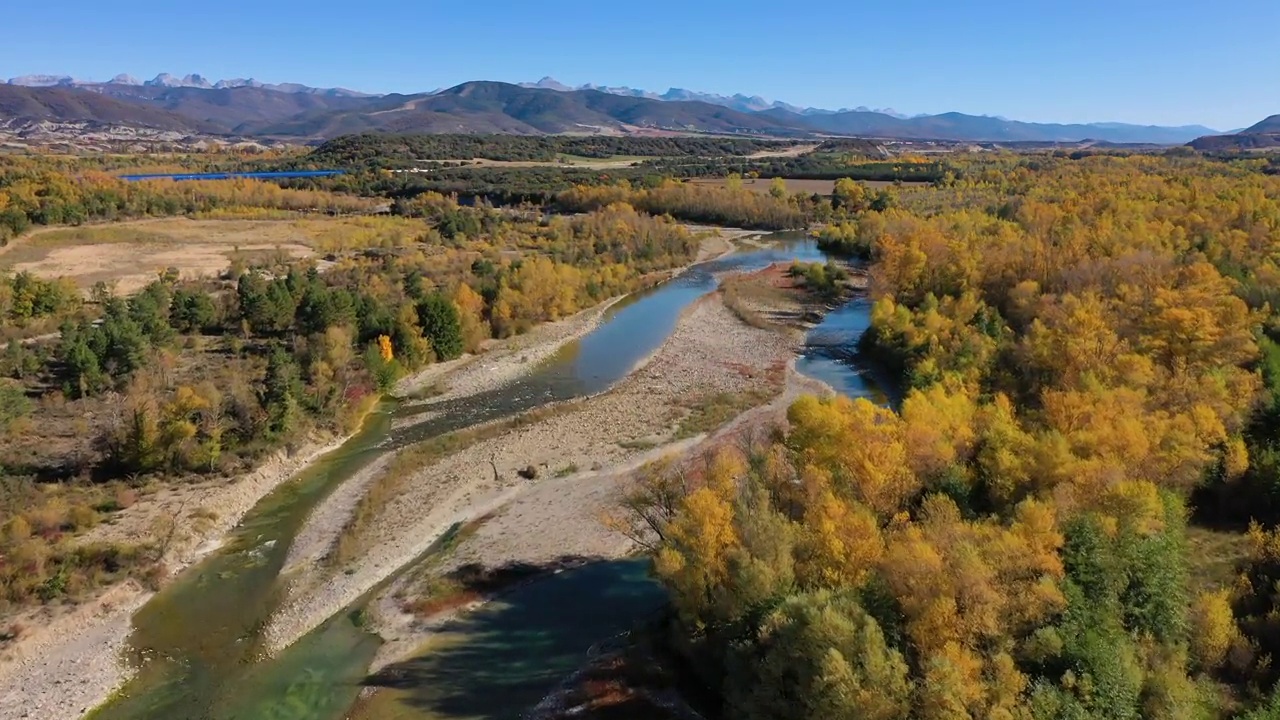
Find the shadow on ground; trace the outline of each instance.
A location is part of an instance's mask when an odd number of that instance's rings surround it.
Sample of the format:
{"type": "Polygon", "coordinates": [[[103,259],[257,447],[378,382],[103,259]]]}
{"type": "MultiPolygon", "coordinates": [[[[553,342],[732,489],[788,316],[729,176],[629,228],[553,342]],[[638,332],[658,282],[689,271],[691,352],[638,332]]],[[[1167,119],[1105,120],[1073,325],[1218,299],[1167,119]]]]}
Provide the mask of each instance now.
{"type": "Polygon", "coordinates": [[[592,645],[631,628],[664,605],[663,590],[648,576],[646,560],[596,562],[533,582],[450,624],[422,656],[390,666],[365,680],[367,686],[386,689],[387,699],[399,707],[387,709],[386,717],[431,719],[470,718],[489,720],[515,720],[585,662],[592,645]]]}

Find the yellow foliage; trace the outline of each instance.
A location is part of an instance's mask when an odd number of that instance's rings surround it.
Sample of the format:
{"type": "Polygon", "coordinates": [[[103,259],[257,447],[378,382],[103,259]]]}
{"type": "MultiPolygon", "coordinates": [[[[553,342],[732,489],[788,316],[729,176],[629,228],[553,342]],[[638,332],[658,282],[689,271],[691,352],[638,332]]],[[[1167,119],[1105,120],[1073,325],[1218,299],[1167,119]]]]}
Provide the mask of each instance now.
{"type": "Polygon", "coordinates": [[[850,400],[842,396],[827,400],[807,396],[799,399],[788,409],[788,419],[792,428],[788,443],[797,456],[799,466],[824,468],[832,474],[835,491],[866,506],[881,516],[893,515],[903,503],[920,489],[922,483],[909,469],[901,420],[890,410],[878,407],[864,399],[850,400]]]}
{"type": "Polygon", "coordinates": [[[828,489],[823,491],[813,504],[808,507],[804,516],[803,535],[797,556],[797,573],[802,583],[808,586],[834,588],[860,586],[880,561],[885,551],[883,539],[873,513],[861,505],[844,503],[828,489]]]}
{"type": "Polygon", "coordinates": [[[972,453],[976,437],[974,422],[977,407],[967,390],[940,383],[923,390],[913,390],[903,402],[901,413],[904,430],[904,442],[909,451],[911,467],[918,477],[927,478],[954,464],[967,461],[972,453]]]}
{"type": "Polygon", "coordinates": [[[677,605],[686,619],[698,625],[708,615],[714,590],[726,582],[728,552],[739,542],[733,524],[733,510],[728,502],[709,488],[703,487],[692,492],[684,500],[679,514],[667,529],[667,542],[655,557],[655,572],[677,590],[677,605]]]}
{"type": "Polygon", "coordinates": [[[1192,658],[1203,671],[1210,671],[1221,665],[1229,649],[1238,640],[1239,632],[1231,608],[1231,592],[1226,589],[1199,592],[1191,605],[1190,618],[1190,641],[1192,658]]]}

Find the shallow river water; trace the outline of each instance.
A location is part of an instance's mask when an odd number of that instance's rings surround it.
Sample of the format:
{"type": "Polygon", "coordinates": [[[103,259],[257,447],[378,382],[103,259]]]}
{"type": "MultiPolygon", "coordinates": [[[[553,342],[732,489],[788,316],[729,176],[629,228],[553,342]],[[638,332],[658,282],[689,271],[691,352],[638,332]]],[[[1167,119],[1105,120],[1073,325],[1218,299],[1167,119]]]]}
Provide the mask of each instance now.
{"type": "MultiPolygon", "coordinates": [[[[813,242],[798,236],[773,236],[780,241],[769,248],[748,250],[692,268],[673,280],[624,300],[610,309],[600,325],[521,378],[501,388],[431,409],[441,412],[430,420],[392,431],[392,418],[409,413],[387,404],[372,415],[358,435],[267,496],[244,519],[223,547],[185,572],[136,614],[129,652],[139,674],[92,717],[96,720],[334,720],[342,718],[362,688],[379,639],[362,629],[355,609],[335,616],[275,658],[262,659],[260,632],[281,599],[280,571],[290,543],[311,510],[325,495],[383,453],[450,431],[529,410],[551,402],[601,392],[616,383],[669,337],[683,308],[715,288],[714,273],[732,269],[752,270],[777,261],[824,259],[813,242]]],[[[422,719],[515,717],[573,668],[591,642],[629,627],[637,613],[659,601],[660,595],[636,563],[606,563],[528,586],[467,621],[477,632],[459,634],[450,649],[415,662],[420,683],[398,691],[404,695],[395,716],[422,719]],[[511,702],[493,704],[493,672],[512,677],[511,702]],[[584,622],[564,624],[569,596],[592,601],[568,614],[584,622]],[[537,671],[541,658],[547,660],[547,671],[537,671]]],[[[880,398],[847,352],[869,322],[866,303],[856,300],[830,314],[809,336],[809,346],[796,367],[847,394],[880,398]]]]}

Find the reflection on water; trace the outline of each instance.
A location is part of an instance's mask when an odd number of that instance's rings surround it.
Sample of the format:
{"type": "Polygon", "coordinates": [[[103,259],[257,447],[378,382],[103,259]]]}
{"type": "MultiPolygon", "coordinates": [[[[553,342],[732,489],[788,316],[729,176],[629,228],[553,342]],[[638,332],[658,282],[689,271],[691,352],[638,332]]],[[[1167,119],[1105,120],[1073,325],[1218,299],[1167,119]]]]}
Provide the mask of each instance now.
{"type": "Polygon", "coordinates": [[[836,392],[852,398],[866,398],[878,404],[886,404],[888,399],[875,379],[873,369],[865,364],[856,351],[858,339],[870,327],[870,304],[866,298],[858,297],[828,313],[819,324],[809,331],[802,356],[797,360],[796,367],[799,372],[830,385],[836,392]]]}
{"type": "Polygon", "coordinates": [[[352,716],[356,720],[516,720],[584,662],[587,651],[594,643],[622,632],[664,605],[665,593],[647,574],[647,560],[629,560],[595,563],[527,585],[458,620],[433,638],[421,656],[390,666],[371,678],[369,684],[380,690],[352,716]]]}

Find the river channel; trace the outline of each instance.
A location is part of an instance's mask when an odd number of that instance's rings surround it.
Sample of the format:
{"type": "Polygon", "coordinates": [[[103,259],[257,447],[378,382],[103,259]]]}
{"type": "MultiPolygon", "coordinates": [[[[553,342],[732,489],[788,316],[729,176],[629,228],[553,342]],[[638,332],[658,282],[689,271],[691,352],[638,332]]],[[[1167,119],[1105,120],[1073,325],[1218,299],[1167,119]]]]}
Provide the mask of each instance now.
{"type": "MultiPolygon", "coordinates": [[[[434,414],[422,423],[403,425],[415,409],[384,404],[352,439],[264,498],[244,519],[221,548],[168,585],[135,615],[128,657],[139,672],[114,698],[91,715],[96,720],[339,720],[355,700],[380,640],[361,628],[356,610],[335,616],[273,659],[263,657],[261,631],[282,598],[280,574],[290,543],[310,512],[327,494],[383,453],[447,432],[608,389],[663,343],[673,330],[683,308],[715,288],[717,272],[756,269],[777,261],[825,259],[813,242],[798,235],[782,236],[768,247],[746,250],[692,268],[660,286],[635,294],[612,307],[598,327],[516,381],[495,390],[431,408],[434,414]]],[[[864,372],[853,365],[847,351],[867,325],[868,307],[857,299],[829,314],[810,334],[810,345],[796,367],[848,395],[878,397],[864,372]]],[[[602,638],[630,626],[638,610],[656,601],[652,583],[638,581],[634,566],[610,564],[612,569],[591,571],[565,579],[566,588],[585,581],[605,604],[588,628],[602,638]]],[[[426,677],[452,677],[448,703],[403,717],[447,719],[519,717],[519,706],[509,712],[467,707],[463,699],[489,696],[478,684],[487,676],[462,667],[449,668],[443,655],[426,677]]],[[[503,640],[493,662],[513,667],[546,659],[546,644],[556,628],[534,628],[503,640]]],[[[535,700],[559,678],[535,674],[517,695],[535,700]]],[[[542,588],[517,592],[534,594],[512,601],[531,606],[530,617],[545,617],[536,610],[542,588]]],[[[454,657],[477,658],[474,650],[454,657]]]]}

